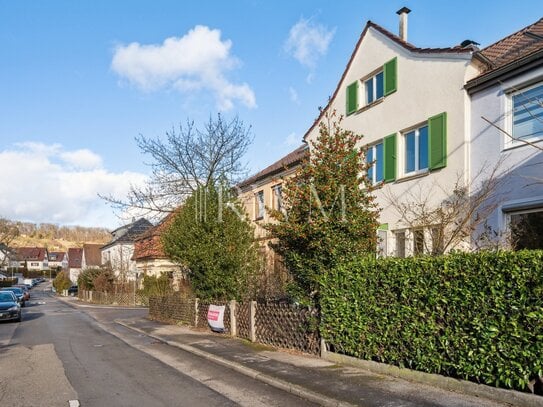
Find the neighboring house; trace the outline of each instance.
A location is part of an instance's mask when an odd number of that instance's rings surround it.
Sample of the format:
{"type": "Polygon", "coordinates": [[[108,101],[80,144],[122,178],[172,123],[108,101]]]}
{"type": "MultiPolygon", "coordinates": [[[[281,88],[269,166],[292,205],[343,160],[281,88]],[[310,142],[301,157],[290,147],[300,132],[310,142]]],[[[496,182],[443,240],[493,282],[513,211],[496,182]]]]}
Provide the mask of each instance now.
{"type": "Polygon", "coordinates": [[[255,238],[259,244],[265,272],[263,286],[273,291],[275,286],[285,281],[286,273],[281,258],[273,252],[269,245],[270,241],[268,234],[263,225],[272,221],[266,208],[282,210],[282,191],[284,180],[294,174],[296,170],[308,156],[309,150],[305,144],[295,150],[258,173],[243,181],[237,185],[240,200],[243,204],[250,220],[255,224],[255,238]]]}
{"type": "Polygon", "coordinates": [[[102,244],[83,244],[83,251],[82,255],[81,266],[82,270],[90,268],[98,268],[102,266],[101,251],[102,244]]]}
{"type": "Polygon", "coordinates": [[[141,218],[127,225],[121,227],[111,232],[112,236],[112,240],[107,244],[101,247],[101,262],[105,265],[109,265],[112,269],[116,277],[123,279],[135,279],[137,272],[136,263],[133,259],[134,249],[134,245],[137,238],[153,226],[148,220],[141,218]]]}
{"type": "Polygon", "coordinates": [[[319,124],[326,114],[334,111],[345,116],[341,127],[363,135],[362,144],[368,148],[367,161],[374,164],[367,174],[373,183],[383,187],[375,191],[377,205],[381,208],[378,234],[380,243],[379,252],[383,255],[407,256],[432,251],[432,238],[437,226],[429,224],[415,229],[402,222],[397,207],[408,200],[424,199],[427,205],[440,205],[454,189],[456,180],[469,180],[469,138],[467,132],[470,125],[469,99],[463,87],[465,82],[478,74],[477,66],[471,59],[477,49],[470,40],[461,45],[445,48],[419,48],[407,41],[407,15],[410,9],[404,8],[398,11],[400,18],[400,35],[396,35],[369,20],[366,25],[331,98],[319,117],[306,133],[304,139],[308,142],[315,142],[319,134],[319,124]]]}
{"type": "Polygon", "coordinates": [[[77,284],[77,280],[82,269],[82,265],[83,249],[81,248],[68,248],[68,256],[69,266],[68,265],[69,272],[69,277],[73,284],[77,284]]]}
{"type": "Polygon", "coordinates": [[[477,52],[474,56],[480,64],[481,74],[467,82],[465,87],[471,98],[471,159],[472,175],[482,171],[488,173],[492,168],[486,164],[501,161],[504,173],[496,191],[501,201],[499,207],[487,217],[487,223],[495,232],[508,238],[508,232],[512,230],[512,244],[517,248],[543,248],[543,18],[533,24],[477,52]]]}
{"type": "Polygon", "coordinates": [[[48,258],[49,256],[49,268],[54,270],[60,267],[62,271],[63,270],[67,270],[69,265],[68,258],[68,253],[64,252],[56,251],[58,252],[50,252],[48,258]]]}
{"type": "Polygon", "coordinates": [[[170,214],[156,226],[149,229],[137,238],[134,243],[134,253],[132,259],[136,264],[136,268],[139,278],[148,275],[158,277],[165,272],[171,279],[174,289],[179,290],[186,281],[186,275],[180,265],[173,262],[165,255],[161,239],[161,235],[165,229],[171,224],[174,214],[170,214]]]}
{"type": "Polygon", "coordinates": [[[14,249],[16,254],[19,267],[25,267],[30,270],[40,271],[49,269],[48,258],[48,252],[46,248],[42,247],[21,247],[14,249]]]}

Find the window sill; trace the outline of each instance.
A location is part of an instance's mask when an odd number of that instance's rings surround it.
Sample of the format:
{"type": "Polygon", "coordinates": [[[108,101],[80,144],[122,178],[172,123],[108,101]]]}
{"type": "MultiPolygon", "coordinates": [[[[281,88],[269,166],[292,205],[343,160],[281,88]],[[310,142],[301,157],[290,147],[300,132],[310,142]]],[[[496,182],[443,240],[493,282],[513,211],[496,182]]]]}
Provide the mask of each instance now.
{"type": "Polygon", "coordinates": [[[536,148],[540,147],[534,147],[533,144],[538,144],[543,142],[543,137],[534,137],[529,139],[521,140],[511,141],[505,144],[502,150],[502,152],[508,151],[524,147],[536,148]]]}
{"type": "Polygon", "coordinates": [[[370,109],[375,106],[380,104],[384,101],[385,97],[382,97],[362,107],[352,114],[358,114],[370,109]]]}
{"type": "Polygon", "coordinates": [[[255,221],[261,221],[265,218],[262,216],[260,217],[255,218],[255,221]]]}
{"type": "Polygon", "coordinates": [[[413,173],[408,174],[403,176],[404,177],[399,178],[394,182],[396,183],[400,183],[409,181],[415,179],[424,177],[430,174],[430,170],[422,170],[424,171],[420,171],[413,173]]]}

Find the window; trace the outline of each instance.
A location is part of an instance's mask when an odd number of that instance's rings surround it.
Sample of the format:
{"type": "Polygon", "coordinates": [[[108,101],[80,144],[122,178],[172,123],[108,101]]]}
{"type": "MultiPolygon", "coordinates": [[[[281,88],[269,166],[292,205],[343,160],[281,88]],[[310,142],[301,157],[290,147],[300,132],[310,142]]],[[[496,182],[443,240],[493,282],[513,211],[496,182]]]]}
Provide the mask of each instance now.
{"type": "Polygon", "coordinates": [[[538,137],[543,137],[543,85],[541,83],[525,89],[513,94],[512,99],[513,126],[512,130],[512,134],[515,139],[524,139],[538,137]]]}
{"type": "Polygon", "coordinates": [[[282,185],[277,185],[273,187],[273,209],[280,211],[284,210],[283,209],[282,198],[282,185]]]}
{"type": "Polygon", "coordinates": [[[31,265],[31,267],[39,267],[39,263],[32,262],[31,265]]]}
{"type": "Polygon", "coordinates": [[[368,177],[374,184],[383,181],[384,177],[384,154],[383,143],[381,143],[371,146],[368,149],[366,157],[367,163],[372,165],[368,169],[367,173],[368,177]]]}
{"type": "Polygon", "coordinates": [[[368,105],[393,93],[397,90],[397,58],[393,58],[382,66],[377,68],[377,72],[374,74],[369,73],[370,77],[350,83],[346,88],[346,114],[349,115],[358,111],[359,107],[359,82],[364,88],[361,92],[361,97],[364,99],[363,104],[368,105]]]}
{"type": "Polygon", "coordinates": [[[370,104],[375,101],[384,97],[384,75],[383,71],[381,71],[364,82],[365,92],[365,103],[370,104]]]}
{"type": "Polygon", "coordinates": [[[417,229],[413,231],[413,255],[418,256],[416,255],[420,255],[424,253],[424,230],[420,229],[417,229]]]}
{"type": "Polygon", "coordinates": [[[378,242],[377,251],[379,256],[386,256],[387,254],[387,231],[385,230],[379,230],[377,231],[378,237],[378,242]]]}
{"type": "Polygon", "coordinates": [[[406,253],[405,252],[405,246],[406,240],[405,231],[400,231],[402,232],[397,232],[395,233],[396,245],[396,256],[401,258],[405,258],[406,253]]]}
{"type": "Polygon", "coordinates": [[[515,250],[528,249],[543,249],[543,208],[539,208],[534,210],[523,212],[519,212],[510,214],[510,224],[512,244],[515,250]]]}
{"type": "Polygon", "coordinates": [[[422,171],[428,169],[428,126],[426,125],[408,132],[404,134],[405,156],[404,158],[405,162],[405,167],[404,172],[407,174],[422,171]]]}
{"type": "Polygon", "coordinates": [[[264,192],[263,190],[258,192],[255,195],[255,219],[263,219],[264,215],[265,206],[264,203],[264,192]]]}

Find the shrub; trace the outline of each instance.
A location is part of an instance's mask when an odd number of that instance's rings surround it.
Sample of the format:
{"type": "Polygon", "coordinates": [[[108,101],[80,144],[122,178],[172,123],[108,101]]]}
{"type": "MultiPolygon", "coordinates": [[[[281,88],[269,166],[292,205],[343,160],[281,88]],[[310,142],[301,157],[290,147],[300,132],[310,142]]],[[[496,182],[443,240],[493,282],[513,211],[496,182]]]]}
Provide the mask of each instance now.
{"type": "Polygon", "coordinates": [[[62,292],[63,290],[67,290],[72,284],[71,280],[70,280],[67,272],[60,272],[62,273],[58,273],[56,277],[53,281],[53,285],[57,292],[62,292]]]}
{"type": "Polygon", "coordinates": [[[323,337],[339,352],[365,359],[378,361],[432,373],[436,373],[524,391],[532,378],[543,375],[543,251],[501,252],[455,253],[442,257],[393,258],[381,259],[363,258],[338,267],[323,276],[321,304],[322,314],[321,328],[323,337]]]}
{"type": "Polygon", "coordinates": [[[139,291],[143,296],[148,297],[154,296],[163,297],[171,293],[172,289],[169,276],[165,273],[161,273],[158,277],[150,275],[144,275],[143,280],[143,288],[139,291]]]}

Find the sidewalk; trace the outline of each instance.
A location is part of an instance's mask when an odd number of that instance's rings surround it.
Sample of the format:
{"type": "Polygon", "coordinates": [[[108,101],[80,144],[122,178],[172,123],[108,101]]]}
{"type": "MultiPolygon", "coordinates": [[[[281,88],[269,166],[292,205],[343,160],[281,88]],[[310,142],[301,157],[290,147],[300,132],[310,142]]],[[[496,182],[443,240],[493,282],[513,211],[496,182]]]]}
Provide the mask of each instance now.
{"type": "Polygon", "coordinates": [[[447,391],[427,385],[413,383],[400,379],[380,375],[358,368],[338,365],[319,358],[282,350],[281,351],[224,335],[195,331],[187,327],[163,324],[145,319],[116,320],[115,322],[128,328],[147,335],[173,346],[200,356],[212,362],[217,363],[278,388],[293,393],[316,403],[327,406],[347,406],[351,405],[372,406],[451,406],[504,406],[509,404],[501,404],[485,399],[447,391]]]}

